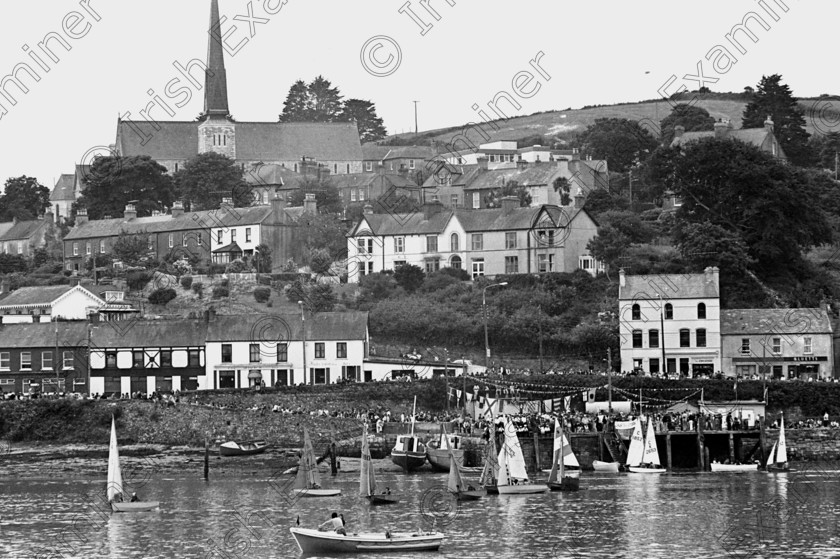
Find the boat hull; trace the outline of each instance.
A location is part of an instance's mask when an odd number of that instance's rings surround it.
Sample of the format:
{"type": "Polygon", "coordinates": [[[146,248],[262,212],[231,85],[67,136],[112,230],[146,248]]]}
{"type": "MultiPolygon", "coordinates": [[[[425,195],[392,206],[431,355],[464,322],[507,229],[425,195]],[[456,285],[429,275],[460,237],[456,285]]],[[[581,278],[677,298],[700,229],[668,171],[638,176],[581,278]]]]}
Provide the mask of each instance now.
{"type": "Polygon", "coordinates": [[[512,495],[535,494],[548,492],[549,490],[548,486],[541,484],[522,484],[520,485],[503,485],[497,486],[498,493],[501,495],[512,495]]]}
{"type": "Polygon", "coordinates": [[[292,492],[293,495],[300,497],[331,497],[338,496],[342,493],[340,489],[294,489],[292,492]]]}
{"type": "Polygon", "coordinates": [[[498,486],[494,484],[492,485],[487,485],[483,486],[487,494],[492,494],[496,495],[499,494],[498,487],[498,486]]]}
{"type": "Polygon", "coordinates": [[[267,447],[267,443],[260,441],[254,441],[254,448],[243,448],[239,445],[244,445],[249,443],[241,443],[231,442],[223,443],[220,447],[219,452],[221,456],[243,456],[260,454],[266,451],[267,447]]]}
{"type": "Polygon", "coordinates": [[[597,460],[593,460],[593,469],[596,471],[603,472],[618,473],[620,469],[618,463],[614,462],[605,462],[597,460]]]}
{"type": "MultiPolygon", "coordinates": [[[[435,471],[448,472],[450,468],[449,450],[434,448],[427,448],[427,458],[430,464],[435,471]]],[[[463,459],[464,453],[463,449],[453,449],[452,452],[455,457],[456,462],[463,465],[463,459]]]]}
{"type": "Polygon", "coordinates": [[[781,465],[770,465],[765,468],[769,472],[785,472],[789,471],[789,467],[787,463],[785,463],[781,465]]]}
{"type": "Polygon", "coordinates": [[[410,533],[391,533],[389,538],[387,533],[366,533],[342,535],[334,532],[321,532],[317,530],[297,528],[289,528],[300,550],[306,554],[329,553],[359,553],[384,552],[437,551],[440,547],[444,538],[444,534],[435,532],[414,534],[410,533]]]}
{"type": "Polygon", "coordinates": [[[758,464],[726,464],[712,463],[710,466],[712,472],[754,472],[758,471],[758,464]]]}
{"type": "Polygon", "coordinates": [[[426,460],[426,454],[424,453],[399,451],[392,451],[391,455],[391,459],[394,464],[402,468],[406,472],[410,472],[423,466],[426,460]]]}
{"type": "Polygon", "coordinates": [[[561,481],[557,482],[548,482],[548,486],[551,491],[578,491],[580,482],[579,478],[575,477],[564,477],[561,481]]]}
{"type": "Polygon", "coordinates": [[[159,508],[159,502],[145,502],[138,501],[134,502],[112,502],[111,504],[112,512],[122,513],[141,512],[148,512],[159,508]]]}
{"type": "Polygon", "coordinates": [[[371,505],[381,505],[394,504],[399,502],[400,500],[399,496],[395,495],[371,495],[366,497],[371,505]]]}
{"type": "Polygon", "coordinates": [[[629,466],[629,471],[633,473],[648,474],[660,474],[668,472],[665,468],[649,468],[634,466],[629,466]]]}
{"type": "Polygon", "coordinates": [[[474,490],[469,491],[451,492],[455,495],[458,501],[471,501],[478,500],[482,498],[486,495],[486,491],[474,490]]]}

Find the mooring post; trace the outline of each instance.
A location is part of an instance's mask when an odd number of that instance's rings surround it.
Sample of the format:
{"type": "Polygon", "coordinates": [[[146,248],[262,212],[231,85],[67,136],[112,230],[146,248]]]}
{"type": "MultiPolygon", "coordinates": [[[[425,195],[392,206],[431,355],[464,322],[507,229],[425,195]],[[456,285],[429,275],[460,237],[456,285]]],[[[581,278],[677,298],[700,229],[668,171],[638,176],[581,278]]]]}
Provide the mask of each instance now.
{"type": "Polygon", "coordinates": [[[760,434],[759,439],[760,443],[760,447],[761,463],[766,465],[766,457],[765,452],[766,444],[765,421],[763,417],[759,419],[760,434]]]}
{"type": "Polygon", "coordinates": [[[332,477],[337,475],[337,468],[336,449],[336,445],[334,441],[330,445],[330,455],[331,473],[332,477]]]}
{"type": "Polygon", "coordinates": [[[697,444],[698,452],[697,465],[700,471],[704,471],[708,461],[706,459],[705,437],[704,432],[704,421],[705,419],[702,414],[698,414],[697,429],[697,444]]]}
{"type": "Polygon", "coordinates": [[[539,438],[539,434],[538,430],[533,433],[536,463],[536,471],[539,472],[541,468],[540,463],[540,453],[539,438]]]}
{"type": "Polygon", "coordinates": [[[671,434],[667,432],[666,437],[667,463],[667,468],[670,472],[672,469],[672,447],[671,434]]]}
{"type": "Polygon", "coordinates": [[[204,479],[207,480],[209,479],[209,439],[205,437],[205,444],[204,467],[204,479]]]}
{"type": "Polygon", "coordinates": [[[734,433],[730,431],[729,436],[729,454],[730,462],[734,464],[736,460],[735,459],[734,433]]]}

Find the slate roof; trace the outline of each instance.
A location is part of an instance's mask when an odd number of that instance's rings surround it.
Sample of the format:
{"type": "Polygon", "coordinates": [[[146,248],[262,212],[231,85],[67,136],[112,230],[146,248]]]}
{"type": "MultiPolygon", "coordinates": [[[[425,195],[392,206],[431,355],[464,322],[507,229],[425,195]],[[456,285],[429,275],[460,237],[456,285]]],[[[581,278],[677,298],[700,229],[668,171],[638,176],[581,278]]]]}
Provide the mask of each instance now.
{"type": "Polygon", "coordinates": [[[364,186],[369,186],[376,184],[380,181],[385,181],[386,186],[393,186],[399,188],[419,188],[417,184],[409,178],[401,176],[397,174],[387,174],[381,175],[377,173],[350,173],[331,176],[330,181],[332,185],[340,189],[364,186]]]}
{"type": "MultiPolygon", "coordinates": [[[[727,129],[726,139],[735,139],[759,148],[763,147],[769,136],[774,134],[763,127],[758,128],[738,129],[727,129]]],[[[684,132],[681,137],[675,137],[671,144],[671,147],[681,146],[694,141],[697,141],[703,138],[711,138],[715,137],[715,131],[692,131],[690,132],[684,132]]],[[[780,152],[780,158],[786,158],[785,152],[780,152]]]]}
{"type": "Polygon", "coordinates": [[[169,214],[136,218],[131,220],[121,218],[97,220],[92,220],[76,226],[65,236],[64,241],[83,239],[117,236],[122,232],[133,234],[142,232],[151,234],[164,232],[203,229],[227,226],[258,224],[264,221],[272,212],[272,206],[250,206],[252,207],[212,210],[196,212],[186,212],[181,216],[174,218],[169,214]]]}
{"type": "Polygon", "coordinates": [[[672,274],[650,275],[628,275],[620,274],[619,289],[619,300],[647,300],[658,299],[657,292],[662,295],[663,300],[678,299],[719,298],[719,284],[712,279],[712,274],[707,275],[703,274],[672,274]]]}
{"type": "MultiPolygon", "coordinates": [[[[287,123],[265,122],[235,122],[236,157],[237,161],[299,161],[305,156],[321,161],[361,161],[363,157],[356,123],[287,123]]],[[[122,121],[118,122],[117,139],[117,149],[123,156],[146,155],[158,161],[190,159],[198,154],[198,122],[170,121],[159,121],[155,123],[159,129],[144,121],[122,121]],[[144,136],[136,132],[133,128],[139,129],[144,136]]]]}
{"type": "Polygon", "coordinates": [[[0,347],[7,348],[35,348],[39,347],[54,348],[56,340],[56,326],[58,326],[58,341],[60,347],[87,347],[87,329],[88,323],[84,321],[76,321],[72,322],[0,324],[0,347]]]}
{"type": "Polygon", "coordinates": [[[213,250],[212,253],[227,253],[229,252],[242,253],[242,249],[240,247],[235,241],[226,245],[213,250]]]}
{"type": "Polygon", "coordinates": [[[435,154],[434,149],[428,146],[384,146],[368,143],[362,146],[363,159],[366,160],[380,161],[394,159],[418,159],[423,160],[432,158],[435,154]]]}
{"type": "Polygon", "coordinates": [[[4,222],[0,223],[0,238],[6,234],[14,225],[14,224],[13,220],[8,222],[4,222]]]}
{"type": "Polygon", "coordinates": [[[825,308],[802,308],[798,309],[733,309],[721,311],[721,335],[735,335],[766,334],[770,333],[779,334],[832,333],[831,320],[825,308]]]}
{"type": "Polygon", "coordinates": [[[22,287],[8,294],[8,296],[0,300],[0,308],[12,306],[35,305],[47,305],[52,303],[57,299],[74,288],[74,286],[66,285],[56,285],[54,286],[36,286],[22,287]]]}
{"type": "MultiPolygon", "coordinates": [[[[230,315],[217,315],[207,326],[207,342],[223,342],[244,341],[272,343],[279,341],[294,340],[301,340],[303,331],[300,314],[230,315]]],[[[368,312],[327,312],[306,315],[306,341],[322,341],[365,340],[367,334],[368,312]]]]}
{"type": "Polygon", "coordinates": [[[0,241],[27,240],[31,238],[46,222],[42,219],[36,220],[20,221],[15,224],[0,236],[0,241]]]}
{"type": "Polygon", "coordinates": [[[50,200],[53,201],[75,200],[75,174],[62,174],[56,184],[51,194],[50,200]]]}
{"type": "Polygon", "coordinates": [[[143,320],[128,319],[132,321],[119,321],[112,324],[108,322],[100,322],[92,329],[91,336],[92,348],[98,348],[167,347],[204,346],[207,330],[207,322],[201,319],[143,320]]]}
{"type": "Polygon", "coordinates": [[[304,176],[280,165],[274,164],[265,164],[246,168],[244,178],[249,185],[256,186],[280,186],[289,187],[296,186],[303,181],[304,176]]]}

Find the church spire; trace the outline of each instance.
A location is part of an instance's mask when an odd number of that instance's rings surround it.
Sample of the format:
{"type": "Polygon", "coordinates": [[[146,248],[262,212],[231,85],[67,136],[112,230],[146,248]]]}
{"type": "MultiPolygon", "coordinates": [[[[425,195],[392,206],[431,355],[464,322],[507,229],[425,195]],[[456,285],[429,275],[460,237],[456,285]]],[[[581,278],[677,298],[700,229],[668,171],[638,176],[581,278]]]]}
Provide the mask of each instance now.
{"type": "Polygon", "coordinates": [[[218,0],[211,0],[211,6],[207,63],[208,70],[205,79],[205,98],[204,115],[210,117],[216,116],[227,117],[229,113],[227,92],[226,73],[224,62],[224,54],[222,42],[218,0]]]}

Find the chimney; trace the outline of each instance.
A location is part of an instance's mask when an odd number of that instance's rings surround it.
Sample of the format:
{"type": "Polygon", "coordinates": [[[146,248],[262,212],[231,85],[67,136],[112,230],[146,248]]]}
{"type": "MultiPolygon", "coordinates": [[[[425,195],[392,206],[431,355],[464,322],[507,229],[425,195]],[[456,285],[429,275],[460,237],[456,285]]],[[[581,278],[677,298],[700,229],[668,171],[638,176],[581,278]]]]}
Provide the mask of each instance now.
{"type": "Polygon", "coordinates": [[[674,138],[681,138],[685,131],[685,130],[684,126],[680,125],[676,125],[674,128],[674,138]]]}
{"type": "Polygon", "coordinates": [[[488,158],[485,156],[479,156],[477,159],[478,168],[485,171],[488,169],[488,158]]]}
{"type": "Polygon", "coordinates": [[[423,208],[424,220],[429,220],[433,216],[442,211],[444,207],[442,203],[438,201],[434,201],[432,202],[428,202],[423,204],[423,208]]]}
{"type": "Polygon", "coordinates": [[[233,206],[233,199],[230,197],[222,197],[220,206],[233,206]]]}
{"type": "Polygon", "coordinates": [[[306,193],[304,202],[303,206],[304,208],[304,212],[313,215],[317,215],[317,206],[316,197],[314,193],[306,193]]]}
{"type": "Polygon", "coordinates": [[[51,209],[52,208],[50,208],[45,211],[44,216],[44,220],[55,223],[56,221],[53,213],[51,209]]]}
{"type": "Polygon", "coordinates": [[[9,282],[7,279],[3,279],[0,283],[0,294],[4,294],[9,292],[9,288],[10,286],[9,282]]]}
{"type": "Polygon", "coordinates": [[[577,210],[583,208],[585,203],[586,199],[582,191],[582,189],[578,188],[576,193],[574,197],[574,206],[577,210]]]}
{"type": "Polygon", "coordinates": [[[363,212],[366,215],[370,215],[374,213],[372,205],[368,203],[364,205],[363,212]]]}
{"type": "Polygon", "coordinates": [[[626,279],[625,272],[623,268],[622,267],[619,271],[619,286],[621,287],[625,287],[626,285],[626,279]]]}
{"type": "Polygon", "coordinates": [[[79,277],[73,277],[69,278],[69,285],[72,286],[79,286],[81,282],[81,278],[79,277]]]}
{"type": "Polygon", "coordinates": [[[124,219],[128,221],[136,218],[137,216],[136,206],[132,203],[128,203],[125,207],[124,215],[124,219]]]}
{"type": "Polygon", "coordinates": [[[713,267],[706,267],[704,270],[705,280],[707,283],[713,281],[714,279],[715,272],[713,267]]]}
{"type": "Polygon", "coordinates": [[[172,211],[171,209],[171,215],[173,219],[180,217],[184,215],[184,209],[182,200],[178,200],[173,203],[172,211]]]}
{"type": "Polygon", "coordinates": [[[525,160],[520,157],[517,161],[517,169],[521,171],[522,170],[526,169],[528,166],[528,161],[525,160]]]}
{"type": "Polygon", "coordinates": [[[213,322],[215,319],[216,313],[215,308],[211,307],[205,311],[204,314],[204,318],[206,323],[213,322]]]}
{"type": "Polygon", "coordinates": [[[501,199],[502,212],[504,216],[509,214],[519,207],[519,198],[516,196],[506,196],[501,199]]]}
{"type": "Polygon", "coordinates": [[[713,283],[714,281],[715,286],[719,286],[719,268],[717,267],[713,267],[711,268],[712,278],[713,283]]]}
{"type": "Polygon", "coordinates": [[[572,161],[576,161],[580,159],[580,155],[579,150],[578,148],[573,148],[572,150],[571,159],[572,161]]]}
{"type": "Polygon", "coordinates": [[[286,207],[287,202],[285,197],[279,192],[275,192],[274,196],[271,200],[272,215],[273,213],[276,219],[278,218],[286,207]]]}
{"type": "Polygon", "coordinates": [[[380,176],[385,174],[385,166],[384,162],[381,161],[377,163],[377,172],[380,176]]]}
{"type": "Polygon", "coordinates": [[[714,127],[715,139],[726,139],[728,136],[729,127],[729,123],[722,121],[715,122],[714,127]]]}
{"type": "Polygon", "coordinates": [[[76,217],[75,221],[76,225],[82,225],[88,222],[88,217],[86,208],[79,208],[76,213],[76,217]]]}
{"type": "Polygon", "coordinates": [[[770,115],[768,115],[766,120],[764,122],[764,127],[767,132],[772,133],[773,133],[774,129],[774,123],[770,115]]]}
{"type": "Polygon", "coordinates": [[[17,217],[15,216],[13,216],[13,225],[16,225],[18,222],[19,221],[17,217]]]}
{"type": "Polygon", "coordinates": [[[401,164],[398,171],[398,175],[403,178],[406,178],[409,170],[405,164],[401,164]]]}

